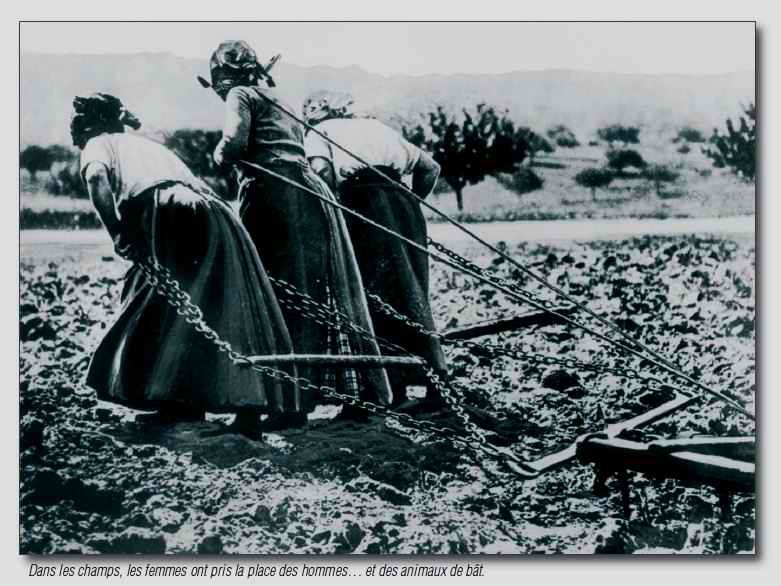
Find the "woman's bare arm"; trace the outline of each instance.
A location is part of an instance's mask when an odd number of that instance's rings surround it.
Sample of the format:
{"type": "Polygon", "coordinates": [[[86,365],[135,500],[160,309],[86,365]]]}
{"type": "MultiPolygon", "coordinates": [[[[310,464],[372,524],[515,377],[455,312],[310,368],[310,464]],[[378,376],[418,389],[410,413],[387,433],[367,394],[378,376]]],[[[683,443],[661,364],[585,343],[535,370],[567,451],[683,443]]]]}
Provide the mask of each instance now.
{"type": "Polygon", "coordinates": [[[104,164],[95,162],[89,164],[84,171],[84,178],[92,202],[113,241],[115,252],[123,258],[131,258],[132,246],[123,234],[121,221],[117,213],[113,192],[109,181],[107,168],[104,164]]]}
{"type": "Polygon", "coordinates": [[[412,191],[420,197],[425,198],[433,191],[440,173],[440,165],[429,155],[421,150],[419,158],[412,171],[412,191]]]}
{"type": "Polygon", "coordinates": [[[90,163],[86,168],[84,172],[84,179],[92,202],[109,234],[114,238],[119,233],[121,223],[116,210],[113,193],[109,180],[108,173],[106,166],[101,163],[90,163]]]}

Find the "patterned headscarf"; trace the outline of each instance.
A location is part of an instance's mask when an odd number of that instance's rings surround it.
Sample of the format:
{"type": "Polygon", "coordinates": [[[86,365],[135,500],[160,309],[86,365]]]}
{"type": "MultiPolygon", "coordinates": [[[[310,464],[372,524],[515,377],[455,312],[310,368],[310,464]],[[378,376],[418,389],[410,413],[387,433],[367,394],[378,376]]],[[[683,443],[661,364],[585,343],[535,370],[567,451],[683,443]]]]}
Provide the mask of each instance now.
{"type": "Polygon", "coordinates": [[[305,121],[310,125],[314,125],[325,120],[336,118],[352,118],[354,115],[352,108],[354,101],[351,95],[347,93],[322,90],[310,94],[305,100],[303,104],[303,116],[305,121]]]}
{"type": "Polygon", "coordinates": [[[101,93],[95,93],[86,97],[75,97],[73,101],[73,113],[71,119],[70,128],[73,145],[82,149],[89,139],[100,134],[111,132],[124,132],[124,126],[128,126],[134,129],[140,128],[141,124],[137,117],[127,110],[119,99],[112,95],[101,93]]]}
{"type": "Polygon", "coordinates": [[[270,80],[270,76],[259,63],[255,52],[249,44],[244,41],[234,41],[230,40],[221,43],[211,56],[210,61],[211,84],[215,91],[223,98],[234,86],[254,86],[261,79],[270,80]]]}

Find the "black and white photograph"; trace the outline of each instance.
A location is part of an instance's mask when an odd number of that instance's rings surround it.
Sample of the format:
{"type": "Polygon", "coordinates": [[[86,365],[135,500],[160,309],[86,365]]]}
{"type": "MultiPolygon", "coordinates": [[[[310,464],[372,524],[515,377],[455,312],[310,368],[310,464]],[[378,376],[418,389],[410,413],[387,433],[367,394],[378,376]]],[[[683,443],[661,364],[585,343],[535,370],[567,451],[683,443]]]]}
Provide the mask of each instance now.
{"type": "Polygon", "coordinates": [[[18,553],[26,555],[334,555],[406,556],[387,577],[425,577],[433,556],[589,554],[674,554],[720,556],[757,553],[756,301],[757,23],[745,21],[372,22],[19,21],[19,478],[18,553]]]}

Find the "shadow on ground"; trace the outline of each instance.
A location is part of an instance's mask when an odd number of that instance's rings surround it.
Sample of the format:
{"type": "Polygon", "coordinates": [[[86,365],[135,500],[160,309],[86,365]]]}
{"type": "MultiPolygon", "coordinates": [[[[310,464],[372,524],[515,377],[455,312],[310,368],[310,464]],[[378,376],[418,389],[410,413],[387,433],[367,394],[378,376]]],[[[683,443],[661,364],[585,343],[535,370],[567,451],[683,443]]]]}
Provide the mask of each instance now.
{"type": "Polygon", "coordinates": [[[372,418],[369,422],[362,424],[332,420],[311,421],[307,428],[264,434],[264,442],[254,441],[230,431],[224,423],[213,421],[164,425],[123,422],[113,426],[108,433],[118,440],[129,444],[161,446],[178,453],[191,453],[195,461],[207,462],[219,468],[229,468],[253,458],[269,461],[279,467],[294,473],[306,472],[327,478],[338,478],[346,481],[363,474],[404,491],[413,486],[423,471],[438,473],[454,468],[461,455],[453,447],[444,442],[416,443],[387,427],[382,418],[372,418]]]}

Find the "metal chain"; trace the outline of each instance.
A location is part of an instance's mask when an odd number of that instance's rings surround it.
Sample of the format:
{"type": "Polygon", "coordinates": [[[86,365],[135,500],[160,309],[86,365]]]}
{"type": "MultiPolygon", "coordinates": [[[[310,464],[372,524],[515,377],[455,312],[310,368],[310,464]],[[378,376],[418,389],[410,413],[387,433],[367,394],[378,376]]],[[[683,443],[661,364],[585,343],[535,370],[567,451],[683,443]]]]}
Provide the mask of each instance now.
{"type": "MultiPolygon", "coordinates": [[[[189,294],[182,289],[169,270],[154,259],[134,259],[152,287],[167,301],[186,322],[229,357],[234,364],[249,367],[268,376],[297,386],[303,390],[312,391],[350,406],[356,407],[378,416],[393,420],[404,426],[441,437],[457,445],[467,448],[467,454],[479,451],[499,460],[509,460],[512,471],[532,478],[537,473],[511,452],[489,445],[473,424],[466,418],[464,427],[469,437],[459,436],[454,428],[438,426],[429,421],[415,419],[408,414],[391,411],[388,407],[344,394],[331,387],[315,384],[305,378],[293,376],[286,372],[272,367],[254,364],[247,356],[237,351],[206,323],[201,309],[193,303],[189,294]]],[[[428,375],[446,400],[458,410],[459,406],[434,372],[429,369],[428,375]]]]}
{"type": "MultiPolygon", "coordinates": [[[[513,358],[532,361],[547,365],[559,365],[571,368],[575,368],[637,380],[646,384],[650,388],[659,390],[670,389],[690,396],[688,391],[654,376],[641,373],[634,368],[622,367],[611,367],[596,363],[586,363],[567,358],[563,359],[534,353],[526,353],[514,348],[510,349],[502,346],[487,343],[477,344],[468,340],[449,340],[439,335],[443,343],[491,350],[494,356],[501,355],[513,358]]],[[[431,246],[457,263],[468,269],[494,281],[504,286],[520,296],[547,309],[556,309],[553,302],[540,299],[526,292],[515,284],[489,270],[482,268],[454,251],[428,237],[428,242],[431,246]]],[[[641,361],[647,361],[647,358],[640,358],[641,361]]],[[[435,331],[429,335],[438,335],[435,331]]],[[[610,346],[611,351],[616,347],[610,346]]]]}
{"type": "MultiPolygon", "coordinates": [[[[302,305],[297,306],[284,299],[280,299],[280,302],[296,309],[304,316],[314,320],[322,325],[332,326],[341,322],[345,323],[354,331],[365,338],[379,341],[381,339],[372,332],[358,325],[351,322],[347,316],[337,310],[327,309],[308,295],[289,283],[281,279],[269,277],[272,282],[286,294],[297,299],[302,305]]],[[[429,385],[436,390],[457,417],[463,427],[474,441],[483,446],[487,445],[485,434],[468,416],[461,401],[455,397],[452,387],[444,382],[438,374],[431,368],[425,368],[425,374],[429,385]]],[[[422,326],[394,310],[389,316],[394,319],[402,321],[421,332],[422,326]]],[[[393,343],[385,340],[386,343],[406,354],[411,355],[408,351],[393,343]]],[[[383,303],[376,294],[370,294],[383,303]]]]}
{"type": "Polygon", "coordinates": [[[493,281],[511,290],[518,295],[530,302],[542,306],[546,309],[554,309],[555,305],[552,301],[544,300],[538,298],[519,287],[514,283],[486,269],[480,267],[474,263],[438,242],[429,237],[427,239],[428,243],[439,252],[446,256],[456,263],[493,281]]]}
{"type": "Polygon", "coordinates": [[[427,329],[421,324],[411,319],[398,311],[374,293],[367,292],[367,298],[374,303],[376,308],[387,316],[397,319],[420,333],[436,338],[445,344],[465,347],[475,349],[481,352],[488,352],[494,356],[503,356],[520,360],[524,360],[546,365],[558,365],[573,369],[583,369],[604,374],[611,374],[624,378],[639,380],[654,389],[672,389],[682,392],[679,388],[669,384],[659,378],[643,374],[634,368],[612,367],[596,363],[588,363],[569,358],[562,358],[523,351],[505,346],[487,343],[477,343],[470,340],[449,340],[441,333],[427,329]]]}
{"type": "Polygon", "coordinates": [[[278,296],[278,300],[281,305],[299,312],[302,316],[306,317],[323,326],[338,328],[345,326],[362,338],[371,342],[375,342],[384,347],[399,353],[400,355],[415,356],[410,352],[398,345],[353,322],[348,316],[334,307],[327,307],[285,280],[269,276],[269,280],[277,287],[277,291],[283,293],[286,297],[278,296]],[[300,305],[295,304],[292,299],[296,300],[300,305]]]}

